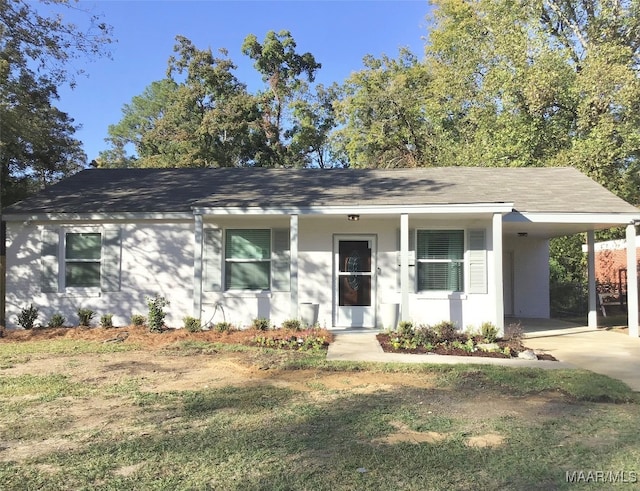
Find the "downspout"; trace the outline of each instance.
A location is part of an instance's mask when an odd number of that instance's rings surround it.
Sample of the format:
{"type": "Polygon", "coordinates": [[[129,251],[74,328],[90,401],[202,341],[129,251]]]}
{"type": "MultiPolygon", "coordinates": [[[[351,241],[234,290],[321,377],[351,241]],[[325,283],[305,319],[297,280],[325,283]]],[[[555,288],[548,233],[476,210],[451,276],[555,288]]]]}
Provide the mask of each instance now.
{"type": "Polygon", "coordinates": [[[0,212],[0,328],[5,327],[6,325],[6,222],[2,218],[1,209],[0,212]]]}
{"type": "Polygon", "coordinates": [[[402,213],[400,217],[400,256],[401,254],[400,277],[401,300],[400,309],[400,321],[410,321],[409,308],[409,231],[409,217],[407,213],[402,213]]]}
{"type": "Polygon", "coordinates": [[[298,319],[299,313],[299,262],[298,258],[299,240],[299,216],[294,214],[290,216],[290,303],[290,317],[293,319],[298,319]]]}
{"type": "Polygon", "coordinates": [[[502,213],[494,213],[492,221],[492,245],[494,257],[494,279],[495,317],[495,324],[500,336],[504,336],[504,298],[503,275],[503,218],[502,213]]]}
{"type": "Polygon", "coordinates": [[[3,219],[3,202],[2,195],[3,171],[4,166],[0,162],[0,328],[6,327],[6,223],[3,219]]]}
{"type": "Polygon", "coordinates": [[[193,294],[193,317],[202,321],[202,283],[203,261],[203,219],[202,214],[195,213],[194,216],[194,271],[193,294]]]}

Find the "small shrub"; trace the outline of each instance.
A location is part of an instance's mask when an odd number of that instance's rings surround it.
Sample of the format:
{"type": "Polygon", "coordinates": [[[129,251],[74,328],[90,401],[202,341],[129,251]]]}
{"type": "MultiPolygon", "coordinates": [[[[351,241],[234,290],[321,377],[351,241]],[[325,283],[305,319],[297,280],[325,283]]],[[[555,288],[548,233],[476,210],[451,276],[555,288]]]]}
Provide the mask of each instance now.
{"type": "Polygon", "coordinates": [[[202,327],[200,319],[191,316],[187,316],[183,318],[184,328],[189,332],[193,333],[202,331],[202,327]]]}
{"type": "Polygon", "coordinates": [[[507,345],[512,353],[517,353],[523,350],[524,346],[524,332],[522,327],[520,323],[515,324],[511,324],[507,327],[506,332],[506,337],[507,345]]]}
{"type": "Polygon", "coordinates": [[[269,319],[265,318],[256,318],[254,319],[253,319],[251,327],[256,330],[266,331],[269,330],[270,326],[269,319]]]}
{"type": "Polygon", "coordinates": [[[475,343],[471,337],[469,337],[465,343],[463,349],[468,352],[471,353],[475,351],[476,351],[475,343]]]}
{"type": "Polygon", "coordinates": [[[134,326],[139,327],[144,326],[146,322],[146,318],[144,315],[138,314],[133,314],[131,317],[131,324],[134,326]]]}
{"type": "Polygon", "coordinates": [[[414,337],[419,345],[426,347],[431,345],[431,348],[426,349],[433,349],[433,345],[437,343],[438,339],[438,335],[429,325],[423,325],[418,328],[415,331],[414,337]]]}
{"type": "Polygon", "coordinates": [[[31,304],[27,307],[26,307],[21,310],[20,314],[18,314],[17,319],[18,324],[23,328],[28,330],[33,328],[36,320],[37,320],[39,313],[38,309],[31,304]]]}
{"type": "Polygon", "coordinates": [[[440,342],[450,342],[455,340],[457,335],[457,331],[454,323],[450,321],[443,321],[431,327],[436,334],[440,342]]]}
{"type": "Polygon", "coordinates": [[[77,314],[79,321],[79,326],[84,327],[89,327],[92,319],[95,315],[94,311],[90,309],[79,308],[77,310],[77,314]]]}
{"type": "Polygon", "coordinates": [[[66,321],[65,317],[61,314],[57,313],[51,317],[47,324],[47,327],[52,328],[58,328],[63,327],[66,321]]]}
{"type": "Polygon", "coordinates": [[[229,322],[223,321],[224,322],[219,322],[214,325],[214,330],[218,332],[225,332],[229,331],[233,329],[233,325],[229,322]]]}
{"type": "Polygon", "coordinates": [[[149,330],[151,332],[162,332],[166,315],[164,308],[170,304],[164,297],[157,295],[154,297],[146,297],[147,303],[149,309],[147,317],[149,330]]]}
{"type": "Polygon", "coordinates": [[[113,318],[113,314],[103,314],[100,319],[100,323],[101,327],[106,328],[111,328],[113,327],[113,323],[112,318],[113,318]]]}
{"type": "Polygon", "coordinates": [[[409,321],[400,321],[398,325],[397,331],[399,335],[404,336],[411,336],[414,334],[415,330],[413,322],[409,321]]]}
{"type": "Polygon", "coordinates": [[[296,319],[287,319],[289,320],[285,320],[282,324],[282,328],[296,331],[300,331],[302,328],[302,324],[300,320],[296,319]]]}
{"type": "Polygon", "coordinates": [[[485,343],[494,343],[498,336],[498,331],[497,327],[490,322],[483,322],[480,328],[480,333],[485,343]]]}

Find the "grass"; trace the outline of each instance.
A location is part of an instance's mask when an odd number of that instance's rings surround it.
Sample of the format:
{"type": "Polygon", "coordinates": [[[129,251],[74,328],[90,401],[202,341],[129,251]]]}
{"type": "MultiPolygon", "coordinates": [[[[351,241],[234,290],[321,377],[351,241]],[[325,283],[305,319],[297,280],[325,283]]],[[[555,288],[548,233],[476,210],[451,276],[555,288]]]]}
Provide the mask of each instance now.
{"type": "MultiPolygon", "coordinates": [[[[20,440],[21,444],[0,452],[0,489],[87,489],[107,490],[130,489],[330,490],[427,489],[594,489],[593,483],[568,483],[564,474],[575,470],[640,471],[639,398],[623,384],[587,371],[526,369],[479,365],[450,365],[444,366],[326,362],[322,353],[277,352],[273,350],[202,343],[177,344],[156,352],[159,362],[190,355],[195,362],[232,359],[245,365],[250,372],[266,373],[271,379],[248,378],[241,384],[167,391],[144,391],[145,374],[106,380],[96,378],[82,383],[62,373],[0,374],[0,435],[6,444],[20,440]],[[439,434],[443,439],[428,444],[406,440],[391,444],[383,442],[398,431],[439,434]],[[470,447],[470,438],[499,434],[503,442],[489,447],[470,447]],[[95,420],[90,428],[78,427],[74,415],[94,410],[95,420]],[[276,382],[295,375],[308,382],[305,390],[276,382]],[[331,387],[326,376],[354,381],[353,389],[331,387]],[[92,409],[96,400],[108,401],[108,409],[92,409]],[[19,449],[27,445],[33,450],[27,457],[21,457],[19,449]],[[397,383],[371,383],[384,378],[397,383]],[[404,379],[417,384],[401,384],[404,379]]],[[[20,353],[0,344],[0,356],[71,357],[79,352],[101,354],[100,347],[66,341],[70,346],[20,345],[20,353]]]]}
{"type": "Polygon", "coordinates": [[[71,340],[67,339],[53,339],[45,340],[24,342],[0,343],[0,370],[13,367],[17,364],[24,363],[34,356],[40,357],[50,355],[70,355],[90,353],[108,353],[132,351],[140,348],[135,344],[113,343],[108,343],[89,341],[78,339],[71,340]]]}

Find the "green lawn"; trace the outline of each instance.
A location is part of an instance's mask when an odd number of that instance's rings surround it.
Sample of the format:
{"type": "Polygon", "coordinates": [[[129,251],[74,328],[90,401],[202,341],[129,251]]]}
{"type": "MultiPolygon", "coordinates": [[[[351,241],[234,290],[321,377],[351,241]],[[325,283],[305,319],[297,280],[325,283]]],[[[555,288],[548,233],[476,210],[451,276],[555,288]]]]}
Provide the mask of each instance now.
{"type": "MultiPolygon", "coordinates": [[[[566,472],[613,471],[619,479],[631,480],[640,469],[640,398],[621,383],[586,371],[522,369],[468,365],[450,366],[392,365],[326,362],[321,353],[297,353],[190,343],[154,352],[78,342],[75,348],[33,343],[0,344],[0,474],[0,490],[47,489],[212,489],[251,490],[506,489],[606,489],[611,485],[567,482],[566,472]],[[158,390],[163,380],[188,385],[180,390],[158,390]],[[234,383],[218,383],[222,374],[238,372],[234,383]],[[179,378],[169,369],[179,365],[179,378]],[[199,382],[186,383],[197,375],[199,382]],[[110,364],[110,355],[119,362],[110,364]]],[[[615,489],[636,488],[634,483],[621,483],[615,489]]]]}

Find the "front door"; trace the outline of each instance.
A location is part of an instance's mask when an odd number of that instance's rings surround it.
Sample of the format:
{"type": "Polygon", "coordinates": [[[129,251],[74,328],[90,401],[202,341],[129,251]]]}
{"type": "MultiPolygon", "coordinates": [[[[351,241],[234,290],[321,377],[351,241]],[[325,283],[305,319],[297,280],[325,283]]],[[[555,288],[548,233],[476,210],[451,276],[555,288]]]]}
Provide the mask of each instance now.
{"type": "Polygon", "coordinates": [[[335,325],[341,327],[375,327],[375,270],[375,236],[336,236],[334,240],[335,272],[334,271],[335,325]]]}

